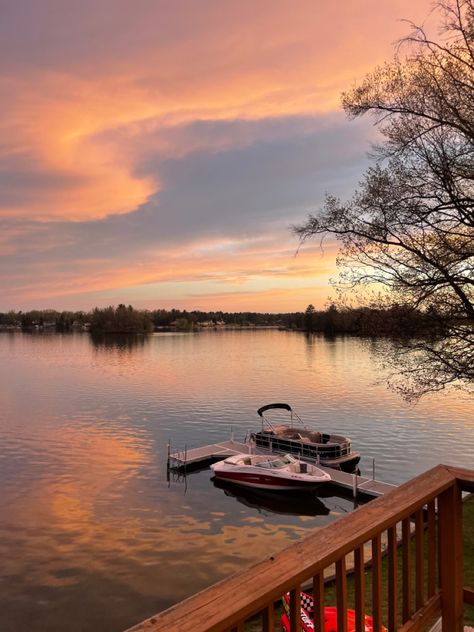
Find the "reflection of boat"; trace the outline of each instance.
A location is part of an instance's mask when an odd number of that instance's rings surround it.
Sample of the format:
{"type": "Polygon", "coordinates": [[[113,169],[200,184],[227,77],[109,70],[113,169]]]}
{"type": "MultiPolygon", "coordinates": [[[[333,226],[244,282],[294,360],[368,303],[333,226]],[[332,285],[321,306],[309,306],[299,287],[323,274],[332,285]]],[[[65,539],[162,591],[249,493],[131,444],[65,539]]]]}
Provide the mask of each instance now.
{"type": "Polygon", "coordinates": [[[257,448],[264,448],[273,452],[288,454],[297,454],[300,458],[320,463],[324,466],[336,468],[349,472],[354,472],[360,459],[360,453],[352,451],[350,439],[339,435],[317,432],[307,429],[301,420],[288,404],[280,403],[274,403],[262,407],[257,411],[262,419],[262,426],[261,431],[251,434],[251,440],[255,442],[257,448]],[[263,414],[267,411],[276,409],[289,411],[290,415],[290,424],[276,425],[263,414]],[[297,425],[293,425],[296,418],[297,425]]]}
{"type": "Polygon", "coordinates": [[[216,477],[237,484],[254,488],[278,490],[313,489],[326,482],[331,480],[329,475],[316,466],[302,462],[290,455],[279,456],[275,455],[262,455],[238,453],[210,466],[216,477]]]}
{"type": "MultiPolygon", "coordinates": [[[[301,592],[301,609],[300,618],[301,628],[303,632],[314,632],[314,604],[313,597],[305,593],[301,592]]],[[[324,632],[337,632],[337,607],[324,607],[324,632]]],[[[288,592],[282,599],[284,608],[284,612],[281,618],[281,624],[284,632],[290,632],[290,597],[288,592]]],[[[347,632],[356,632],[355,611],[351,609],[346,609],[347,619],[347,632]]],[[[364,632],[373,632],[373,618],[365,614],[364,627],[364,632]]],[[[380,632],[387,632],[386,627],[380,626],[380,632]]]]}
{"type": "Polygon", "coordinates": [[[223,490],[226,495],[234,498],[239,502],[249,507],[259,510],[266,510],[274,514],[308,516],[328,515],[330,511],[322,501],[317,496],[306,494],[285,493],[246,487],[229,483],[216,477],[213,481],[215,486],[223,490]]]}

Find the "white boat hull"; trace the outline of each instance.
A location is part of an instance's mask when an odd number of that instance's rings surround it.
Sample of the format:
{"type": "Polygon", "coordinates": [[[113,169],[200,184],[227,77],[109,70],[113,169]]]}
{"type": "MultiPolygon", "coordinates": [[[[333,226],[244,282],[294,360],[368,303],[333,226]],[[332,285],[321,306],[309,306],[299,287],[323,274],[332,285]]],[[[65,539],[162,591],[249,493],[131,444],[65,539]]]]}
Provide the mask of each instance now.
{"type": "MultiPolygon", "coordinates": [[[[264,463],[273,460],[267,456],[256,456],[236,455],[211,466],[216,477],[231,483],[253,488],[278,491],[301,490],[313,490],[323,483],[330,481],[330,476],[315,466],[292,459],[287,466],[274,467],[268,466],[264,463]]],[[[273,457],[274,464],[281,460],[273,457]]]]}

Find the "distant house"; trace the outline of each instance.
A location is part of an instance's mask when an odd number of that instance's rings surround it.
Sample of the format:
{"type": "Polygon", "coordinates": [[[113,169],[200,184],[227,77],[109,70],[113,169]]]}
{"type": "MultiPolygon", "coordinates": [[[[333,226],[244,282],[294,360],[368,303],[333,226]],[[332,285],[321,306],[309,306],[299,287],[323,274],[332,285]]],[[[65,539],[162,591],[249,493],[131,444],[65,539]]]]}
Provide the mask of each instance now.
{"type": "Polygon", "coordinates": [[[204,328],[210,328],[223,327],[225,326],[225,322],[221,320],[217,321],[213,320],[209,320],[205,321],[202,321],[198,322],[198,326],[204,328]]]}
{"type": "Polygon", "coordinates": [[[204,328],[208,328],[216,326],[213,320],[209,320],[207,321],[202,321],[198,322],[198,326],[204,328]]]}

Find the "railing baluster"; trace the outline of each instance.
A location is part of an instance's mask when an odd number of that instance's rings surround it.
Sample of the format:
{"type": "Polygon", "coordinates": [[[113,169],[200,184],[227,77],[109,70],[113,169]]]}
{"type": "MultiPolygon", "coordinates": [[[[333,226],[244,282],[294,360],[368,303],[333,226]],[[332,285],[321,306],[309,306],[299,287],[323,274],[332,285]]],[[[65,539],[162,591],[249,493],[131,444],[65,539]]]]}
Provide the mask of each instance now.
{"type": "Polygon", "coordinates": [[[275,624],[274,603],[272,602],[262,611],[262,632],[275,632],[275,624]]]}
{"type": "Polygon", "coordinates": [[[423,606],[424,600],[423,594],[424,592],[424,563],[423,540],[424,536],[423,521],[423,509],[418,509],[415,514],[415,566],[416,570],[415,579],[415,606],[417,611],[423,606]]]}
{"type": "Polygon", "coordinates": [[[381,535],[379,534],[372,539],[372,582],[373,626],[374,632],[380,632],[382,621],[382,604],[381,600],[382,592],[382,579],[381,556],[381,535]]]}
{"type": "Polygon", "coordinates": [[[336,562],[336,590],[337,612],[337,628],[338,632],[347,632],[347,593],[346,570],[345,557],[344,557],[337,561],[336,562]]]}
{"type": "Polygon", "coordinates": [[[300,632],[301,628],[301,600],[300,587],[297,588],[290,591],[290,632],[300,632]]]}
{"type": "Polygon", "coordinates": [[[435,593],[436,589],[436,524],[435,503],[433,501],[428,504],[428,597],[432,597],[435,593]]]}
{"type": "Polygon", "coordinates": [[[397,563],[398,559],[397,554],[397,540],[396,525],[388,529],[388,626],[389,632],[396,632],[397,628],[398,610],[397,571],[398,573],[397,563]]]}
{"type": "Polygon", "coordinates": [[[402,570],[402,583],[403,603],[402,612],[403,624],[410,618],[411,612],[411,541],[410,518],[407,518],[402,521],[402,561],[403,565],[402,570]]]}
{"type": "Polygon", "coordinates": [[[324,629],[324,575],[322,571],[321,573],[314,576],[313,581],[314,616],[314,620],[315,632],[325,632],[324,629]]]}
{"type": "Polygon", "coordinates": [[[355,616],[356,632],[365,632],[365,585],[364,562],[364,549],[362,545],[354,551],[354,562],[355,584],[355,616]]]}
{"type": "Polygon", "coordinates": [[[440,556],[439,560],[442,601],[442,632],[461,632],[463,628],[463,559],[462,502],[460,484],[455,484],[439,495],[438,499],[439,533],[439,545],[440,556]]]}

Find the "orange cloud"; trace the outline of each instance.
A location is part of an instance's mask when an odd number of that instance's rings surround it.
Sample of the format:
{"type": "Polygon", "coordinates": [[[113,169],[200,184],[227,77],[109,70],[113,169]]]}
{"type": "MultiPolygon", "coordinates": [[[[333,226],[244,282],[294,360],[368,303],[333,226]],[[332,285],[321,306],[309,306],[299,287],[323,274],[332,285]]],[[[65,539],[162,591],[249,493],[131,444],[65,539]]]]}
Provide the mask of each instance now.
{"type": "MultiPolygon", "coordinates": [[[[259,305],[258,293],[267,291],[268,310],[298,309],[308,288],[323,288],[335,271],[333,246],[323,256],[317,248],[305,248],[295,260],[287,226],[320,203],[325,191],[353,186],[363,169],[363,152],[369,144],[370,127],[349,136],[339,122],[339,93],[392,54],[392,42],[407,31],[399,17],[421,21],[428,12],[431,0],[381,2],[346,0],[343,5],[302,0],[297,7],[289,0],[229,3],[204,0],[186,2],[186,11],[180,10],[180,3],[144,2],[143,11],[113,0],[83,1],[80,10],[47,0],[43,4],[31,3],[27,15],[13,3],[0,25],[0,136],[0,264],[2,268],[2,309],[48,305],[84,308],[117,300],[152,306],[158,303],[193,306],[192,301],[212,307],[259,305]],[[266,244],[256,237],[267,234],[266,244]]],[[[313,302],[324,303],[327,290],[317,290],[313,302]]]]}
{"type": "Polygon", "coordinates": [[[342,12],[338,6],[304,1],[295,12],[292,2],[227,5],[225,11],[211,3],[190,4],[186,15],[148,5],[143,13],[114,9],[110,31],[99,21],[93,40],[87,16],[76,15],[75,34],[90,44],[90,53],[79,38],[80,52],[74,53],[76,42],[62,42],[63,50],[52,49],[57,56],[52,69],[48,49],[55,46],[54,36],[48,40],[48,29],[55,29],[54,12],[45,30],[41,50],[27,44],[21,56],[30,55],[29,63],[15,63],[14,53],[4,65],[2,138],[5,156],[19,160],[25,171],[23,187],[16,197],[0,204],[0,215],[75,220],[100,218],[111,214],[130,213],[160,188],[160,173],[153,177],[140,175],[136,169],[141,140],[146,141],[148,127],[159,129],[196,120],[259,119],[278,116],[293,116],[337,109],[340,91],[389,53],[389,43],[403,31],[395,18],[408,15],[415,19],[426,13],[427,0],[417,4],[403,0],[385,5],[369,0],[362,12],[360,2],[346,2],[342,12]],[[136,137],[136,147],[121,144],[122,133],[136,137]],[[111,144],[100,139],[106,131],[116,139],[111,144]],[[133,32],[119,30],[134,23],[133,32]],[[61,51],[67,61],[59,62],[61,51]],[[150,23],[158,30],[152,35],[150,23]]]}
{"type": "Polygon", "coordinates": [[[230,307],[233,297],[240,302],[249,299],[252,305],[267,305],[266,310],[277,311],[285,304],[285,310],[297,309],[297,305],[311,300],[321,305],[325,303],[329,291],[327,287],[328,279],[337,273],[334,261],[335,243],[329,243],[324,253],[315,245],[302,249],[296,257],[296,242],[290,241],[277,252],[267,241],[252,240],[227,246],[226,253],[219,242],[192,244],[187,248],[168,248],[155,253],[148,253],[140,265],[87,259],[69,267],[49,263],[37,264],[35,278],[18,275],[11,290],[10,300],[15,301],[15,295],[27,301],[43,301],[44,306],[69,297],[76,302],[77,308],[88,308],[82,303],[81,295],[107,294],[109,302],[122,302],[122,298],[115,301],[113,297],[131,292],[134,298],[124,300],[152,308],[162,306],[167,301],[190,306],[192,302],[215,309],[222,303],[230,307]],[[315,298],[308,298],[308,287],[317,290],[315,298]],[[269,309],[268,297],[275,299],[269,309]],[[173,286],[184,295],[179,297],[173,286]],[[226,263],[223,268],[223,257],[226,263]]]}

